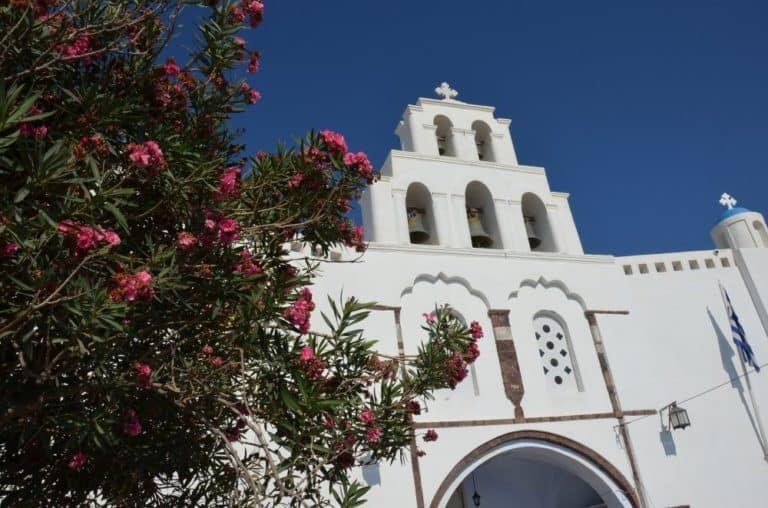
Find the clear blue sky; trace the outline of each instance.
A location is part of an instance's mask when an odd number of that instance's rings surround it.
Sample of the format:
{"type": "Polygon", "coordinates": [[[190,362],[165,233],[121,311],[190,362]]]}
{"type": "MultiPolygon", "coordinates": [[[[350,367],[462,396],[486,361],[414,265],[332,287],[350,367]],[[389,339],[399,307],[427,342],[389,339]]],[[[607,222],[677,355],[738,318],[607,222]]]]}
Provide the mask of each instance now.
{"type": "Polygon", "coordinates": [[[708,232],[722,210],[716,201],[724,190],[734,195],[743,206],[766,213],[768,178],[768,1],[553,2],[504,0],[460,1],[391,0],[386,2],[354,1],[267,0],[264,25],[246,35],[250,45],[263,51],[262,70],[249,80],[263,95],[263,101],[234,122],[247,129],[245,140],[251,153],[318,127],[342,131],[352,149],[366,151],[378,167],[390,149],[399,147],[393,131],[406,105],[421,96],[432,97],[435,85],[444,80],[460,91],[460,100],[497,107],[496,115],[513,119],[511,129],[520,163],[546,167],[552,190],[571,193],[571,205],[586,252],[621,255],[711,248],[708,232]]]}

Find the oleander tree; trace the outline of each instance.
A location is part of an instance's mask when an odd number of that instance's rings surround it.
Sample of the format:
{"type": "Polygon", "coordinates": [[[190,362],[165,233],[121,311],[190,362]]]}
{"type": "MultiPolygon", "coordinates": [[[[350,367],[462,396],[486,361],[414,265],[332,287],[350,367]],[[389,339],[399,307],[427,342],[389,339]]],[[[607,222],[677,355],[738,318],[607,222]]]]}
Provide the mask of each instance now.
{"type": "MultiPolygon", "coordinates": [[[[259,56],[237,34],[261,24],[265,6],[258,0],[160,1],[98,0],[3,0],[0,4],[0,506],[306,506],[362,504],[366,489],[350,479],[351,468],[369,461],[397,460],[414,437],[411,421],[434,390],[456,386],[476,357],[480,326],[464,326],[443,306],[426,315],[422,344],[416,355],[394,358],[381,355],[358,327],[372,307],[353,298],[329,304],[329,315],[315,316],[311,286],[318,260],[286,251],[286,241],[300,241],[325,254],[336,245],[364,252],[363,232],[346,217],[352,204],[377,177],[365,154],[348,152],[344,137],[331,131],[313,132],[295,146],[247,157],[228,119],[261,100],[246,79],[259,69],[259,56]],[[164,57],[183,9],[198,10],[197,45],[177,61],[164,57]],[[313,333],[310,320],[325,319],[324,333],[313,333]]],[[[418,442],[438,437],[430,430],[418,442]]]]}

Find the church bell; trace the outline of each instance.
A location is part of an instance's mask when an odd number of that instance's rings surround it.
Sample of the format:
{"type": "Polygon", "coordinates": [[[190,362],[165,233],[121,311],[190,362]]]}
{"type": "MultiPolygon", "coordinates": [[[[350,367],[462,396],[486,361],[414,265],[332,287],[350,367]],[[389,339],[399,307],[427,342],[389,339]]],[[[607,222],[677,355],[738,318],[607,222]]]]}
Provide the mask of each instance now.
{"type": "Polygon", "coordinates": [[[525,216],[524,221],[527,235],[529,243],[531,249],[535,249],[542,243],[541,238],[538,237],[535,231],[534,225],[535,219],[530,216],[525,216]]]}
{"type": "Polygon", "coordinates": [[[411,243],[416,244],[426,244],[430,237],[430,235],[423,223],[423,219],[426,211],[422,208],[410,207],[407,210],[409,234],[411,243]]]}
{"type": "Polygon", "coordinates": [[[467,208],[467,214],[469,229],[473,247],[480,248],[489,248],[493,244],[493,240],[483,228],[482,220],[482,209],[478,208],[467,208]]]}

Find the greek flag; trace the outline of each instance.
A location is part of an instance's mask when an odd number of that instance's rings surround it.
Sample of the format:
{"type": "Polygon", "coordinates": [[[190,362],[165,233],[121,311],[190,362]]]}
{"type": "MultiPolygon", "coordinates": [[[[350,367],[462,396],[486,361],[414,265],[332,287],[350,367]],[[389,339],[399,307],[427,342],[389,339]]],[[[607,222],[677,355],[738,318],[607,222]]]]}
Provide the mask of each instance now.
{"type": "Polygon", "coordinates": [[[732,306],[730,299],[726,290],[721,285],[727,312],[729,317],[732,334],[732,338],[739,351],[744,362],[753,367],[757,373],[761,370],[755,360],[753,351],[747,340],[745,332],[732,306]]]}

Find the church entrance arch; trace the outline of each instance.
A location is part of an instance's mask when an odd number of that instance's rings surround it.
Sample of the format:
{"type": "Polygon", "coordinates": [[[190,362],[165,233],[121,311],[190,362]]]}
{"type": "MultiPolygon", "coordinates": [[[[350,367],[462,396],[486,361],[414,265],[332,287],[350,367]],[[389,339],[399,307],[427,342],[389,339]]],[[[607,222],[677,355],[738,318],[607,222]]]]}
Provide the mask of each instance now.
{"type": "Polygon", "coordinates": [[[500,436],[482,445],[470,453],[455,466],[440,486],[431,503],[429,508],[471,508],[475,506],[472,496],[477,491],[481,508],[523,507],[530,508],[558,508],[562,507],[585,508],[635,508],[639,505],[632,486],[620,472],[604,458],[589,448],[562,436],[540,431],[519,431],[500,436]]]}

